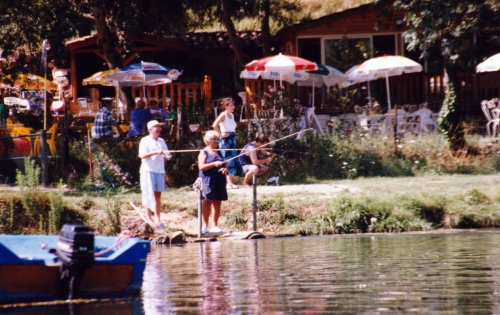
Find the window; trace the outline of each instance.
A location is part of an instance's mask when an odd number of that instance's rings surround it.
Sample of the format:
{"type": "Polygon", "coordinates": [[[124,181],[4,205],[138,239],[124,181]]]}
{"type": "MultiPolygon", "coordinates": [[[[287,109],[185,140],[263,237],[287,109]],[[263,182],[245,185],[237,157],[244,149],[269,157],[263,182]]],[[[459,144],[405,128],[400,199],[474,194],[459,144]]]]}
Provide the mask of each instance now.
{"type": "Polygon", "coordinates": [[[344,38],[326,39],[324,41],[324,48],[325,64],[333,67],[341,71],[346,71],[351,67],[371,57],[370,41],[370,37],[358,38],[354,38],[342,37],[344,38]]]}
{"type": "Polygon", "coordinates": [[[395,35],[374,35],[373,38],[373,57],[376,57],[386,55],[394,55],[396,54],[396,50],[395,35]]]}
{"type": "Polygon", "coordinates": [[[321,63],[321,38],[299,38],[298,41],[298,56],[305,59],[319,63],[321,63]]]}

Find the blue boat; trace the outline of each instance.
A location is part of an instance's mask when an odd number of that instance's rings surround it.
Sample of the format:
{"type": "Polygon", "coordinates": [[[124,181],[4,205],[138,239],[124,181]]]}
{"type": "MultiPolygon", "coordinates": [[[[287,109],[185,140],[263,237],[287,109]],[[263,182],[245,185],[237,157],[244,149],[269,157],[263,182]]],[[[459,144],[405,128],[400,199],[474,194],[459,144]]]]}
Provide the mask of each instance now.
{"type": "Polygon", "coordinates": [[[79,259],[78,250],[88,250],[83,246],[65,242],[61,231],[61,235],[0,235],[0,304],[36,301],[46,301],[68,298],[68,286],[78,292],[74,297],[83,298],[117,298],[139,294],[142,284],[147,255],[150,251],[150,242],[136,238],[120,237],[94,236],[92,231],[92,245],[89,251],[92,262],[85,262],[83,268],[78,268],[77,263],[79,259]],[[73,244],[76,249],[67,255],[74,260],[68,264],[65,263],[63,251],[73,250],[73,244]],[[75,280],[70,277],[65,283],[61,279],[65,273],[71,275],[76,275],[75,280]],[[70,267],[64,269],[65,264],[70,267]]]}

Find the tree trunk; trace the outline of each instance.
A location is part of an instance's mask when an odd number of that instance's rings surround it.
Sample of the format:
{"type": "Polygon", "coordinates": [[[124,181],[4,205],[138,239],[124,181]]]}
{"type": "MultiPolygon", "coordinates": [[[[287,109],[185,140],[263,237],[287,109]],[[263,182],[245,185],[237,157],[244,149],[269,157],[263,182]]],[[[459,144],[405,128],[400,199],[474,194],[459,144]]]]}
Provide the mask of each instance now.
{"type": "Polygon", "coordinates": [[[222,19],[227,31],[232,49],[240,66],[240,67],[244,68],[248,58],[242,51],[239,38],[238,36],[233,21],[232,23],[231,15],[229,11],[229,7],[228,0],[221,0],[222,10],[222,19]]]}
{"type": "Polygon", "coordinates": [[[463,124],[458,110],[461,104],[460,95],[458,90],[460,85],[456,70],[452,68],[452,66],[447,65],[445,68],[448,75],[448,88],[446,92],[444,101],[438,119],[438,123],[441,130],[448,140],[451,149],[455,152],[465,150],[467,146],[463,124]]]}
{"type": "Polygon", "coordinates": [[[268,0],[261,0],[261,7],[259,17],[260,15],[261,23],[261,35],[263,51],[263,56],[267,56],[271,55],[271,47],[272,49],[269,21],[270,1],[268,0]]]}
{"type": "MultiPolygon", "coordinates": [[[[92,12],[95,21],[98,39],[98,44],[101,48],[109,68],[110,69],[121,68],[123,60],[119,52],[116,48],[116,35],[113,34],[110,25],[107,23],[106,14],[102,7],[93,7],[92,12]]],[[[132,97],[130,88],[117,87],[119,100],[124,104],[125,115],[129,118],[129,114],[135,107],[135,103],[132,97]]]]}

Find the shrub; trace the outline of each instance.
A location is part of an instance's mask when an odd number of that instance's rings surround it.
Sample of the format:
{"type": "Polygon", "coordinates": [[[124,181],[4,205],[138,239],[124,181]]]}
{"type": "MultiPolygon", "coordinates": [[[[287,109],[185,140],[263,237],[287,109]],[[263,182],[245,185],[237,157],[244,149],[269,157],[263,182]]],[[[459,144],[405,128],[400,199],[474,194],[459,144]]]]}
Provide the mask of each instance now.
{"type": "Polygon", "coordinates": [[[24,167],[24,173],[18,170],[16,177],[18,186],[19,185],[21,192],[21,200],[24,208],[29,216],[35,217],[36,214],[41,211],[43,212],[47,204],[48,199],[46,194],[41,191],[39,183],[40,183],[40,169],[35,163],[35,161],[30,159],[26,157],[24,167]]]}

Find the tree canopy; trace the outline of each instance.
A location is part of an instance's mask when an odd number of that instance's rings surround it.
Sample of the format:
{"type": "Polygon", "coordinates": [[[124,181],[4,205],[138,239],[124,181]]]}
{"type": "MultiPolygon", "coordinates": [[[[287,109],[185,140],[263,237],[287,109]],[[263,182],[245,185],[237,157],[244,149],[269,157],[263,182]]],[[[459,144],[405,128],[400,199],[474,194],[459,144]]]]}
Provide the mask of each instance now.
{"type": "Polygon", "coordinates": [[[410,50],[420,50],[422,59],[442,58],[446,73],[448,77],[448,86],[444,102],[440,114],[439,120],[441,129],[448,138],[452,147],[459,150],[466,146],[462,122],[458,109],[461,105],[459,89],[458,71],[463,70],[475,71],[475,65],[485,57],[493,53],[492,49],[500,49],[500,6],[497,0],[457,0],[453,1],[439,0],[430,1],[426,0],[393,0],[386,1],[380,0],[377,2],[389,5],[405,12],[405,20],[410,28],[404,34],[404,39],[410,50]],[[434,56],[432,52],[436,52],[434,56]]]}

